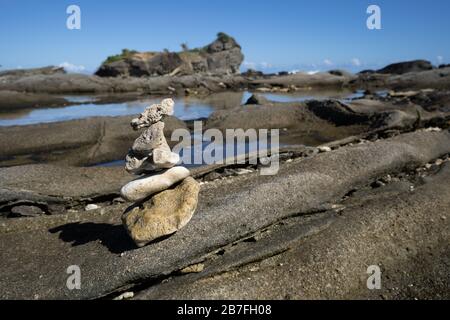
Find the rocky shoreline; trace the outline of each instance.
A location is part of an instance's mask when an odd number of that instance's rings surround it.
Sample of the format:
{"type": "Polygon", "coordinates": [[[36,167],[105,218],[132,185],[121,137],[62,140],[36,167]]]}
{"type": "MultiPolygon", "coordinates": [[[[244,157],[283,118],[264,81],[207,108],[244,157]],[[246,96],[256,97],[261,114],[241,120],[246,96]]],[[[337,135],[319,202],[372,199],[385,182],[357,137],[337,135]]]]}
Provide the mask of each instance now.
{"type": "Polygon", "coordinates": [[[150,107],[131,123],[137,129],[148,126],[148,132],[130,131],[131,116],[102,116],[59,122],[0,127],[0,299],[212,299],[318,299],[408,299],[449,298],[450,141],[450,66],[434,67],[426,61],[419,60],[390,65],[379,70],[366,70],[357,74],[336,70],[314,74],[298,73],[265,74],[251,70],[240,74],[238,70],[244,56],[235,40],[221,33],[217,39],[207,46],[181,52],[144,52],[126,51],[108,58],[94,75],[66,73],[63,69],[52,67],[0,72],[0,114],[91,103],[100,104],[128,101],[147,96],[196,97],[215,106],[206,117],[183,121],[173,116],[174,102],[169,99],[150,107]],[[171,148],[178,142],[170,139],[174,130],[182,128],[195,138],[194,121],[200,121],[204,130],[213,129],[223,133],[227,129],[279,129],[281,150],[265,157],[249,151],[234,156],[243,162],[179,167],[171,148]],[[323,91],[330,89],[362,93],[345,99],[325,97],[285,102],[271,100],[270,94],[323,91]],[[162,232],[153,230],[142,239],[134,231],[142,231],[142,219],[167,220],[167,212],[181,212],[180,218],[162,232]],[[366,286],[368,265],[380,265],[385,278],[381,291],[369,291],[366,286]],[[77,264],[82,270],[82,290],[68,290],[66,267],[77,264]],[[279,173],[272,176],[261,175],[269,156],[280,160],[279,173]],[[89,102],[69,100],[68,94],[95,95],[89,102]],[[242,95],[230,97],[229,92],[241,92],[246,90],[253,95],[243,104],[242,95]],[[154,170],[154,175],[134,180],[132,175],[154,170]],[[98,165],[121,160],[126,167],[98,165]]]}
{"type": "MultiPolygon", "coordinates": [[[[32,99],[31,94],[59,94],[121,93],[134,92],[156,95],[181,95],[190,94],[205,95],[215,92],[238,90],[259,90],[263,92],[294,92],[300,90],[335,88],[362,89],[375,89],[379,88],[396,90],[405,89],[424,89],[428,88],[441,89],[450,89],[450,67],[436,68],[429,70],[408,72],[401,74],[390,74],[374,72],[354,74],[342,71],[333,71],[310,74],[303,73],[266,75],[259,73],[227,74],[201,73],[176,76],[167,75],[140,77],[125,76],[117,77],[101,77],[93,75],[66,73],[59,68],[48,67],[39,69],[30,69],[26,72],[20,73],[11,72],[7,73],[0,73],[0,93],[7,97],[19,93],[25,93],[30,94],[24,98],[32,99]]],[[[42,98],[37,95],[35,97],[37,103],[42,98]]]]}
{"type": "MultiPolygon", "coordinates": [[[[218,129],[279,128],[281,142],[300,144],[312,146],[357,135],[389,130],[408,130],[436,126],[447,127],[450,115],[450,110],[447,103],[450,99],[450,91],[432,90],[419,90],[406,92],[391,92],[382,97],[368,92],[360,98],[345,102],[331,99],[315,100],[308,100],[304,102],[277,102],[264,99],[257,94],[249,98],[249,102],[243,106],[236,102],[222,105],[206,119],[201,119],[204,130],[212,128],[218,129]]],[[[0,127],[0,147],[2,151],[0,166],[6,166],[37,163],[57,163],[84,166],[113,161],[124,158],[132,141],[137,138],[138,133],[129,130],[130,116],[119,117],[98,117],[54,123],[19,126],[0,127]],[[14,137],[14,144],[10,143],[10,137],[14,137]]],[[[170,116],[166,118],[165,135],[171,146],[179,142],[170,140],[171,133],[178,128],[192,129],[193,120],[185,122],[170,116]]]]}
{"type": "Polygon", "coordinates": [[[362,289],[367,260],[383,264],[384,271],[391,276],[384,289],[371,298],[408,298],[448,297],[445,289],[447,256],[441,254],[449,238],[448,229],[448,188],[450,132],[446,130],[420,130],[415,132],[396,135],[390,138],[347,143],[326,152],[285,152],[279,174],[272,177],[260,176],[254,169],[244,173],[202,182],[202,178],[212,171],[203,168],[200,176],[194,171],[193,176],[201,182],[199,206],[190,224],[168,239],[136,250],[120,225],[120,216],[128,204],[109,200],[105,196],[123,182],[122,168],[73,168],[75,174],[64,179],[53,176],[54,165],[2,168],[2,199],[24,198],[21,190],[27,188],[29,195],[41,197],[40,202],[45,203],[43,198],[47,194],[62,201],[63,205],[70,208],[68,199],[79,187],[81,198],[99,204],[97,209],[87,211],[79,206],[66,212],[29,218],[6,219],[0,225],[2,258],[1,298],[84,298],[115,297],[132,290],[139,298],[220,298],[304,298],[308,297],[351,298],[367,298],[367,292],[362,289]],[[64,285],[66,276],[65,267],[71,264],[79,264],[83,269],[86,282],[82,290],[69,291],[64,285]],[[419,257],[428,254],[436,255],[432,271],[419,257]],[[260,280],[272,287],[285,285],[284,279],[294,285],[278,290],[265,290],[260,280]],[[44,189],[38,182],[37,174],[54,182],[44,189]],[[13,286],[8,286],[18,269],[25,276],[13,286]],[[336,270],[340,262],[335,255],[345,258],[349,268],[336,270]],[[255,282],[246,282],[246,290],[237,290],[244,279],[255,278],[255,282]],[[300,273],[285,272],[301,263],[300,273]],[[318,278],[304,283],[307,274],[317,274],[318,278]],[[414,270],[401,269],[407,263],[414,265],[414,270]],[[21,172],[23,182],[18,181],[14,172],[21,172]],[[66,189],[68,178],[75,189],[66,189]],[[366,250],[373,239],[378,239],[370,250],[366,250]],[[95,184],[106,186],[109,190],[102,191],[95,184]],[[96,172],[104,177],[98,180],[92,175],[96,172]],[[285,193],[298,195],[286,200],[285,193]],[[84,170],[86,174],[77,174],[75,170],[84,170]],[[45,253],[36,248],[46,246],[45,253]],[[333,240],[331,248],[325,239],[333,240]],[[373,234],[374,228],[384,232],[373,234]],[[21,247],[20,253],[12,249],[21,247]],[[415,287],[407,286],[411,280],[415,287]],[[294,275],[300,281],[292,281],[294,275]],[[49,259],[56,262],[48,265],[49,259]]]}

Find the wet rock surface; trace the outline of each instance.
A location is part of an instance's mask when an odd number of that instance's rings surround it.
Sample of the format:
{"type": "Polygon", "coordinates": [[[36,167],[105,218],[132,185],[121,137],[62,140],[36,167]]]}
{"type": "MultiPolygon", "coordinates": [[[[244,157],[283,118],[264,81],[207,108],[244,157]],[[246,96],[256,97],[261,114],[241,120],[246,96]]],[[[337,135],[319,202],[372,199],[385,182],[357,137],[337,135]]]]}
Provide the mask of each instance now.
{"type": "Polygon", "coordinates": [[[448,215],[444,212],[448,205],[448,184],[442,185],[450,176],[450,166],[448,165],[414,191],[393,187],[390,191],[384,190],[372,191],[371,197],[349,197],[356,203],[349,205],[345,200],[339,209],[333,209],[307,217],[286,219],[282,224],[269,228],[249,242],[226,248],[221,256],[207,258],[204,262],[204,270],[200,274],[172,277],[161,283],[139,293],[136,299],[330,299],[448,299],[448,279],[447,265],[449,261],[448,248],[448,215]],[[381,290],[367,290],[367,267],[372,264],[380,265],[383,276],[383,286],[381,290]],[[433,198],[438,202],[428,211],[425,205],[433,198]],[[439,196],[432,195],[434,187],[440,189],[439,196]],[[423,233],[429,235],[424,240],[423,233]]]}
{"type": "Polygon", "coordinates": [[[58,107],[67,105],[70,103],[65,98],[53,96],[48,94],[42,94],[24,93],[15,91],[1,90],[0,93],[0,113],[4,112],[8,112],[15,111],[23,109],[30,109],[42,107],[58,107]]]}
{"type": "MultiPolygon", "coordinates": [[[[397,287],[398,291],[382,292],[388,297],[445,295],[445,256],[448,240],[447,212],[449,207],[448,164],[450,132],[423,130],[376,141],[338,147],[329,152],[317,153],[308,157],[291,156],[282,162],[279,173],[274,176],[262,176],[253,170],[201,184],[197,211],[190,223],[170,237],[137,249],[121,224],[121,216],[128,203],[113,202],[94,210],[28,218],[14,218],[0,224],[2,274],[0,278],[0,297],[5,298],[83,298],[114,297],[131,290],[139,298],[184,297],[271,297],[275,298],[328,297],[367,297],[370,293],[364,290],[367,265],[380,263],[392,280],[386,283],[386,289],[397,287]],[[81,290],[67,290],[65,269],[72,264],[80,265],[85,280],[81,290]],[[388,181],[387,175],[400,182],[413,184],[414,189],[394,186],[388,189],[369,187],[378,180],[388,181]],[[397,276],[396,270],[410,270],[408,265],[416,268],[415,292],[410,290],[408,277],[397,276]],[[195,264],[204,264],[198,271],[179,277],[180,271],[195,264]],[[436,255],[432,269],[419,259],[429,253],[436,255]],[[428,171],[425,165],[437,159],[442,159],[436,171],[428,171]],[[334,278],[335,287],[326,285],[334,278]],[[21,247],[19,260],[15,248],[21,247]],[[358,194],[355,190],[368,190],[358,194]],[[285,193],[293,195],[287,199],[285,193]],[[277,290],[266,290],[267,286],[277,290]]],[[[11,190],[27,189],[22,186],[8,184],[11,190]]],[[[85,191],[85,183],[73,183],[81,189],[85,191]]],[[[31,189],[37,179],[31,179],[27,188],[31,189]]],[[[57,179],[54,187],[66,185],[57,179]]],[[[87,168],[105,174],[99,168],[87,168]]],[[[39,194],[54,193],[49,189],[39,194]]],[[[86,197],[90,192],[79,190],[86,197]]],[[[72,183],[82,176],[72,177],[72,183]]]]}
{"type": "MultiPolygon", "coordinates": [[[[89,165],[116,160],[125,157],[131,144],[139,136],[140,132],[130,130],[130,116],[120,117],[99,117],[45,124],[5,127],[0,127],[0,147],[4,158],[0,160],[3,166],[17,164],[43,162],[56,162],[73,165],[89,165]],[[9,143],[14,136],[14,143],[9,143]]],[[[165,120],[164,134],[169,137],[175,128],[186,128],[186,124],[181,120],[168,116],[165,120]]]]}

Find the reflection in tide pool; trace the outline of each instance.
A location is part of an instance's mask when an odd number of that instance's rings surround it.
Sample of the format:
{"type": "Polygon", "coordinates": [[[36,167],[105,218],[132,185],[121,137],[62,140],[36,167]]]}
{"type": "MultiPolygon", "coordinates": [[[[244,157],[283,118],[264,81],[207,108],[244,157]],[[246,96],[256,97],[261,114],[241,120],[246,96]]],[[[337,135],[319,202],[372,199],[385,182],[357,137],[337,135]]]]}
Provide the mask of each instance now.
{"type": "MultiPolygon", "coordinates": [[[[364,90],[358,90],[354,92],[348,91],[340,91],[318,90],[320,91],[312,90],[308,90],[306,91],[301,91],[290,93],[260,93],[256,92],[256,94],[260,95],[271,101],[278,102],[301,102],[309,100],[313,100],[335,99],[340,100],[344,102],[360,98],[364,96],[364,90]]],[[[245,91],[243,95],[242,104],[243,104],[250,98],[253,93],[245,91]]]]}
{"type": "MultiPolygon", "coordinates": [[[[240,143],[231,143],[223,145],[224,146],[214,144],[214,142],[206,141],[199,142],[198,140],[193,142],[193,144],[186,146],[178,153],[180,156],[180,161],[178,164],[186,167],[190,169],[210,164],[204,160],[205,155],[204,154],[206,148],[209,148],[208,155],[211,149],[215,150],[212,156],[216,156],[215,152],[217,152],[218,157],[225,162],[227,159],[260,152],[260,154],[269,154],[271,146],[269,142],[263,146],[261,146],[259,141],[240,143]],[[200,159],[201,161],[197,163],[196,159],[200,159]]],[[[92,166],[108,167],[125,166],[125,160],[117,160],[113,161],[101,163],[92,166]]],[[[279,144],[280,147],[286,146],[286,144],[279,144]]]]}
{"type": "MultiPolygon", "coordinates": [[[[0,126],[26,125],[42,123],[59,122],[92,117],[115,116],[133,116],[142,112],[145,108],[151,104],[160,102],[162,98],[158,97],[129,102],[102,104],[95,103],[95,97],[91,96],[64,96],[68,101],[78,104],[57,108],[42,108],[26,110],[20,110],[16,112],[6,113],[0,113],[0,126]]],[[[203,118],[207,118],[214,110],[232,108],[245,103],[253,93],[247,92],[225,92],[213,94],[202,99],[198,98],[185,97],[175,98],[175,102],[174,115],[181,120],[191,120],[203,118]]],[[[295,102],[313,99],[338,99],[345,102],[363,96],[363,92],[333,91],[322,90],[320,91],[308,91],[292,93],[258,93],[269,100],[277,102],[295,102]]]]}
{"type": "MultiPolygon", "coordinates": [[[[56,108],[43,108],[26,111],[22,111],[16,114],[0,114],[0,126],[25,125],[41,123],[58,122],[91,117],[106,116],[115,116],[136,115],[142,112],[149,104],[160,102],[161,98],[123,103],[101,104],[90,103],[56,108]]],[[[190,102],[184,99],[176,99],[175,108],[175,116],[182,120],[189,120],[207,117],[213,112],[213,107],[209,105],[199,102],[190,102]]]]}

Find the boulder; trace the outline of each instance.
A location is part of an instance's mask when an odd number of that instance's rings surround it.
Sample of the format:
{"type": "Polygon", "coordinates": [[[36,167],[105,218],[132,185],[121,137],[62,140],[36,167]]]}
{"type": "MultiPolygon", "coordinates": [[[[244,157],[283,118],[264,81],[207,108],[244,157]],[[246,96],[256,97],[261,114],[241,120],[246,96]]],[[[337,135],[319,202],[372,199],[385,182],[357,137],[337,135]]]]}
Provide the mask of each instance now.
{"type": "Polygon", "coordinates": [[[11,216],[22,217],[34,217],[45,214],[43,210],[40,208],[36,206],[30,205],[19,205],[12,208],[11,209],[11,216]]]}
{"type": "Polygon", "coordinates": [[[235,48],[225,50],[211,54],[207,58],[208,71],[215,74],[234,74],[239,73],[239,67],[243,60],[243,55],[240,48],[235,47],[235,48]]]}
{"type": "Polygon", "coordinates": [[[341,77],[352,77],[353,75],[351,73],[344,70],[343,70],[335,69],[337,70],[332,70],[328,71],[329,74],[341,77]]]}
{"type": "Polygon", "coordinates": [[[377,73],[386,74],[395,74],[399,75],[411,72],[418,72],[423,71],[432,70],[433,68],[432,64],[428,61],[424,60],[413,60],[415,61],[410,61],[391,64],[377,71],[377,73]]]}
{"type": "Polygon", "coordinates": [[[156,195],[140,206],[134,205],[127,210],[122,217],[123,224],[131,237],[138,246],[143,246],[148,243],[164,236],[172,234],[182,228],[189,222],[193,215],[197,206],[199,190],[199,183],[189,176],[183,182],[173,189],[164,191],[156,195]]]}
{"type": "Polygon", "coordinates": [[[270,101],[265,97],[261,95],[257,94],[253,94],[246,102],[245,105],[263,105],[270,104],[270,101]]]}
{"type": "Polygon", "coordinates": [[[262,77],[264,76],[264,73],[262,71],[258,71],[253,69],[249,69],[241,74],[243,75],[242,76],[253,78],[262,77]]]}
{"type": "Polygon", "coordinates": [[[371,74],[376,73],[376,71],[371,69],[366,69],[361,71],[357,74],[371,74]]]}

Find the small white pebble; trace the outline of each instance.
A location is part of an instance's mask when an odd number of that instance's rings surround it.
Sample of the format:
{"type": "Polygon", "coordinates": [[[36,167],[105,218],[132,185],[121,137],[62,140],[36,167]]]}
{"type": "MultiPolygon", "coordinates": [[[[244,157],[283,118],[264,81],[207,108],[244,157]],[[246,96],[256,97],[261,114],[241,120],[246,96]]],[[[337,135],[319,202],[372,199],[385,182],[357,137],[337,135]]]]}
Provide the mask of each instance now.
{"type": "Polygon", "coordinates": [[[247,169],[241,169],[236,172],[237,175],[241,175],[251,173],[254,171],[247,169]]]}
{"type": "Polygon", "coordinates": [[[430,128],[426,128],[425,131],[428,132],[440,132],[442,129],[438,127],[428,127],[430,128]]]}
{"type": "Polygon", "coordinates": [[[100,208],[98,205],[94,204],[88,204],[87,206],[86,204],[85,211],[87,211],[94,210],[100,208]]]}
{"type": "Polygon", "coordinates": [[[130,299],[134,297],[134,293],[132,292],[126,292],[122,294],[115,298],[113,299],[115,300],[119,300],[130,299]]]}
{"type": "Polygon", "coordinates": [[[329,147],[327,146],[319,146],[318,148],[319,152],[329,152],[333,150],[329,147]]]}

